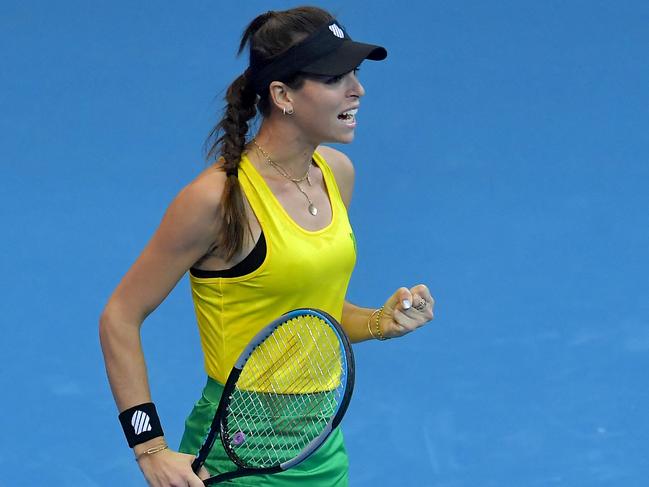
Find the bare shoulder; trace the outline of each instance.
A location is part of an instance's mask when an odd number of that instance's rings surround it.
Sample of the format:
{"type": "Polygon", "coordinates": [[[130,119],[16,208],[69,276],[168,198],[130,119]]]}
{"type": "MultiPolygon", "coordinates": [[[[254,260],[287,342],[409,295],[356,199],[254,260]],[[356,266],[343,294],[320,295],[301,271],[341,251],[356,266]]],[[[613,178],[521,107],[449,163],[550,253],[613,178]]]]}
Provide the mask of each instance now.
{"type": "Polygon", "coordinates": [[[200,243],[204,245],[213,239],[220,226],[221,220],[221,198],[224,190],[226,178],[224,173],[213,166],[205,170],[179,192],[168,208],[164,218],[162,228],[169,230],[174,229],[173,234],[179,237],[173,240],[185,244],[200,243]]]}
{"type": "Polygon", "coordinates": [[[349,207],[353,190],[354,182],[354,168],[352,162],[348,156],[339,150],[327,146],[321,145],[317,147],[317,151],[326,161],[331,168],[334,174],[345,205],[349,207]]]}
{"type": "Polygon", "coordinates": [[[222,195],[225,187],[226,177],[224,172],[214,166],[209,166],[192,181],[180,191],[177,198],[185,200],[190,204],[194,204],[202,207],[206,210],[218,210],[220,205],[222,195]]]}

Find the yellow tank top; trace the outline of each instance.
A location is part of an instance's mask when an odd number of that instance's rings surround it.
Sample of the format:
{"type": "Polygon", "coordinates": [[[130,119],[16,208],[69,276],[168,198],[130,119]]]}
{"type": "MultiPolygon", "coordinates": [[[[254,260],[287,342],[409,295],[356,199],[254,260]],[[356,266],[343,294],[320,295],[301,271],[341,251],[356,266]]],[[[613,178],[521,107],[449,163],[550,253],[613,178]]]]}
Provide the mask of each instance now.
{"type": "Polygon", "coordinates": [[[190,274],[191,289],[199,330],[207,375],[224,384],[238,356],[255,334],[272,321],[284,313],[293,309],[307,307],[322,309],[340,321],[347,288],[356,260],[355,242],[346,209],[331,169],[319,154],[315,152],[314,161],[322,171],[332,209],[331,223],[321,230],[307,231],[296,223],[286,212],[255,168],[244,154],[239,167],[239,181],[265,236],[267,248],[265,260],[256,270],[244,276],[229,278],[220,277],[200,278],[190,274]]]}

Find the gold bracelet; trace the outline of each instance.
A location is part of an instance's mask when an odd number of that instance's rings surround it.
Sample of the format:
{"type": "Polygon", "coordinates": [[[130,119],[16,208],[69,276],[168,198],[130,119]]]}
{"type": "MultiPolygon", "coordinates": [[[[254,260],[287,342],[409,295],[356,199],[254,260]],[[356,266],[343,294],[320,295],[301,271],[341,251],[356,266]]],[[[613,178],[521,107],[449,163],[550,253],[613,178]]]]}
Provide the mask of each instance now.
{"type": "Polygon", "coordinates": [[[375,324],[376,326],[376,334],[379,340],[382,341],[386,340],[386,338],[383,334],[380,328],[380,320],[382,316],[384,308],[382,305],[378,310],[378,313],[375,324]]]}
{"type": "Polygon", "coordinates": [[[372,330],[371,325],[372,320],[375,314],[379,312],[380,310],[381,309],[377,309],[373,311],[368,318],[367,325],[370,335],[373,339],[377,339],[378,337],[376,336],[372,330]]]}
{"type": "Polygon", "coordinates": [[[144,451],[135,457],[135,461],[138,462],[143,456],[147,455],[152,455],[168,448],[168,445],[165,443],[162,444],[154,447],[152,447],[144,451]]]}

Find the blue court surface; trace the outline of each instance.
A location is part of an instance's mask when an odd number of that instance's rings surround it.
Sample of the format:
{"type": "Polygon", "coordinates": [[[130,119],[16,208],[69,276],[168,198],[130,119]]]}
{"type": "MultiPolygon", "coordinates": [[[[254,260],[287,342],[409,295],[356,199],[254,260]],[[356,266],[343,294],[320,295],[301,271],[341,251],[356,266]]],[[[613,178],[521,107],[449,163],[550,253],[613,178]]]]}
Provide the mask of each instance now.
{"type": "MultiPolygon", "coordinates": [[[[649,3],[638,1],[339,1],[320,2],[336,14],[355,39],[386,45],[390,57],[383,63],[364,62],[360,75],[365,87],[355,143],[342,147],[356,164],[356,187],[350,213],[360,253],[348,294],[352,303],[378,307],[398,287],[426,283],[437,300],[435,322],[404,339],[356,345],[357,389],[343,426],[351,461],[351,486],[526,487],[640,487],[649,485],[649,220],[649,3]]],[[[6,1],[0,7],[0,82],[2,285],[0,486],[108,487],[145,485],[121,431],[105,374],[96,325],[105,301],[152,234],[173,196],[203,169],[202,142],[220,114],[223,90],[245,67],[245,58],[234,58],[241,31],[258,12],[297,6],[295,2],[238,2],[6,1]]],[[[184,279],[142,328],[153,395],[171,444],[178,445],[185,419],[205,380],[188,282],[184,279]]]]}

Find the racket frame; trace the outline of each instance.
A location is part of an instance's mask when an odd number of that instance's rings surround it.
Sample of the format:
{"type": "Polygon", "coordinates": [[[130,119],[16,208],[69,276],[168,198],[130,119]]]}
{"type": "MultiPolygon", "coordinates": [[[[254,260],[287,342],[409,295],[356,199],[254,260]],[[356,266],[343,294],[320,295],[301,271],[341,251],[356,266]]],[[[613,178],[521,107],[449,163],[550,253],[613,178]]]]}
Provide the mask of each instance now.
{"type": "Polygon", "coordinates": [[[284,471],[302,462],[319,448],[341,421],[348,407],[353,392],[355,375],[355,363],[350,341],[340,324],[329,314],[321,310],[313,308],[300,308],[287,312],[269,324],[256,334],[239,356],[228,377],[208,433],[192,465],[193,472],[197,472],[205,461],[215,442],[218,435],[229,458],[238,468],[234,471],[222,473],[209,478],[204,481],[204,485],[210,485],[234,478],[257,474],[269,474],[284,471]],[[327,321],[335,333],[344,352],[342,357],[345,380],[345,386],[342,399],[338,403],[337,409],[319,436],[313,439],[296,457],[277,466],[260,468],[252,468],[244,466],[232,451],[228,441],[226,441],[227,411],[234,389],[245,365],[255,349],[280,326],[291,319],[306,315],[312,315],[327,321]]]}

